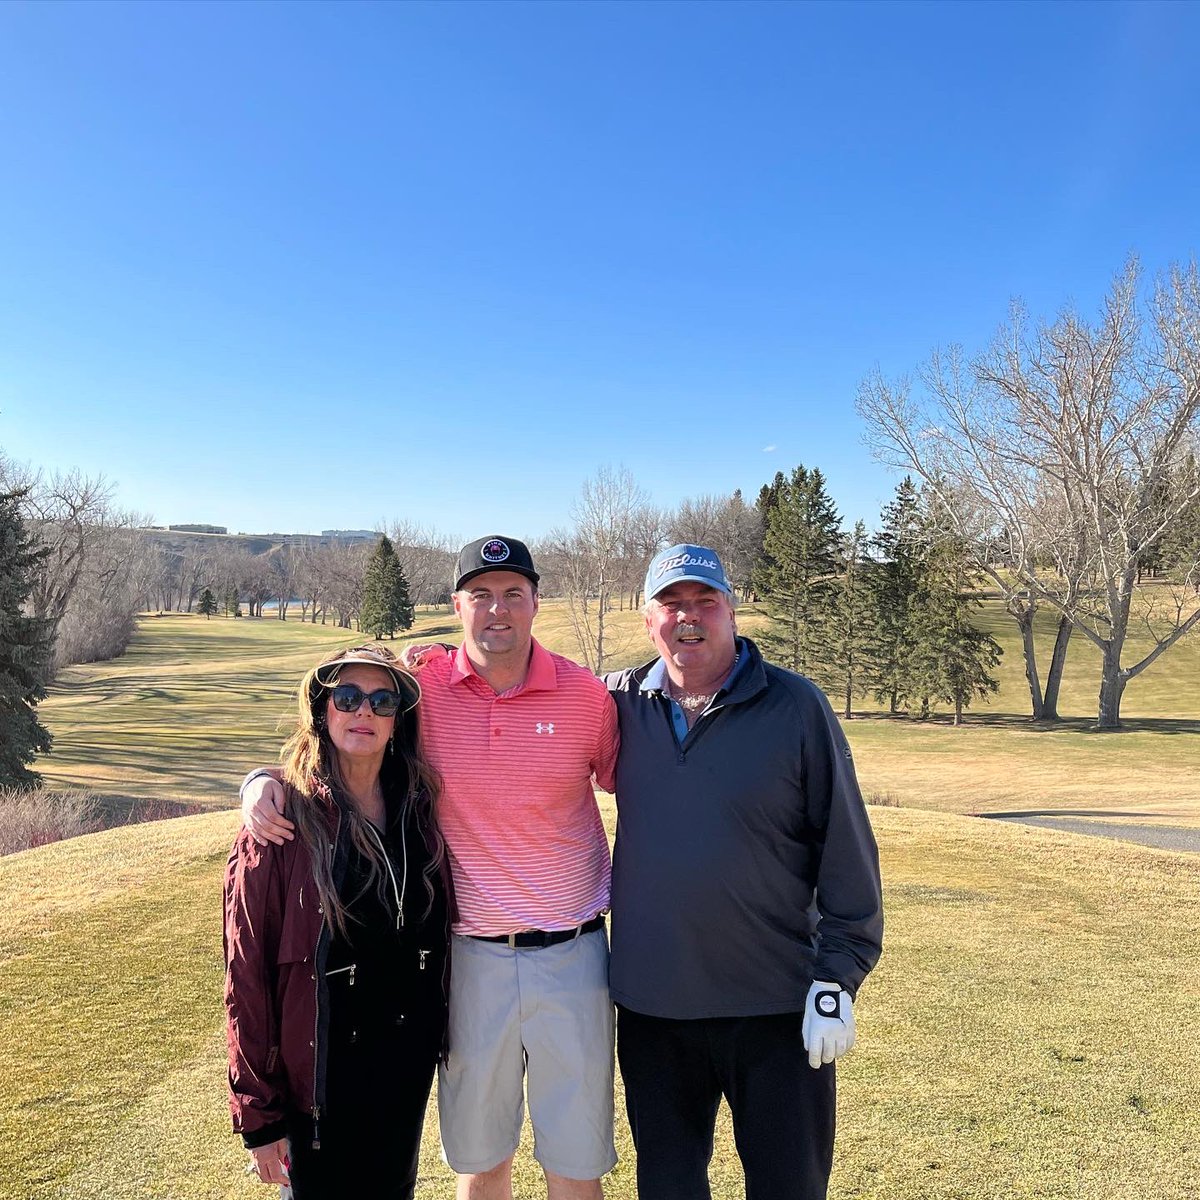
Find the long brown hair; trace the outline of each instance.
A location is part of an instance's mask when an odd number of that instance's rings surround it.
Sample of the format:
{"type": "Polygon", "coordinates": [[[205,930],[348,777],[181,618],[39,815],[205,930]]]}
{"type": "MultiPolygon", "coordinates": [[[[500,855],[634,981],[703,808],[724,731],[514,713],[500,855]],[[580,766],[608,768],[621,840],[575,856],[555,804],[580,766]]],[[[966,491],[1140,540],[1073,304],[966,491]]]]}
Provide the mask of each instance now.
{"type": "MultiPolygon", "coordinates": [[[[320,901],[330,924],[344,937],[346,933],[346,907],[337,893],[332,874],[333,852],[332,804],[338,807],[352,843],[369,867],[365,889],[375,888],[382,899],[386,897],[384,860],[377,839],[367,830],[368,823],[348,797],[324,719],[330,688],[317,677],[320,671],[350,655],[363,654],[378,660],[377,665],[399,674],[409,675],[388,648],[375,643],[341,650],[326,656],[305,674],[298,690],[298,716],[296,728],[281,749],[280,758],[289,795],[289,815],[296,825],[298,836],[309,852],[320,901]]],[[[435,817],[440,780],[420,747],[417,706],[396,713],[392,736],[380,769],[380,784],[385,799],[401,803],[401,820],[406,820],[410,806],[415,812],[418,826],[433,854],[422,876],[431,909],[434,897],[434,876],[440,871],[446,850],[435,817]]]]}

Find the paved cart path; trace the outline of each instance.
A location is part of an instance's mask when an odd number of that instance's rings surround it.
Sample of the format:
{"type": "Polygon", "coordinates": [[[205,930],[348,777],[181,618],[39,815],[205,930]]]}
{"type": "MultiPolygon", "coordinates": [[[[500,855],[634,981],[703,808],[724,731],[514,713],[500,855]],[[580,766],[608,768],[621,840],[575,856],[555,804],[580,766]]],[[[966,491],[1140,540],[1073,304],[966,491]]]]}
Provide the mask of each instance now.
{"type": "MultiPolygon", "coordinates": [[[[1005,812],[999,813],[979,814],[984,818],[1025,824],[1139,844],[1180,852],[1200,853],[1200,829],[1168,825],[1125,823],[1090,820],[1085,817],[1041,812],[1005,812]]],[[[1150,815],[1109,813],[1108,816],[1150,815]]]]}

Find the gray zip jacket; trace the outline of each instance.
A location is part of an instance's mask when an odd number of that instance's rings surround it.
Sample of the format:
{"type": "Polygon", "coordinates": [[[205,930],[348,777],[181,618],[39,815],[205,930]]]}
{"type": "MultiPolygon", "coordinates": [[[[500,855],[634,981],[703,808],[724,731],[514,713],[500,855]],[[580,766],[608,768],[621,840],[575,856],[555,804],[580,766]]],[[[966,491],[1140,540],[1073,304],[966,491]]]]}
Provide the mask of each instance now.
{"type": "Polygon", "coordinates": [[[837,982],[853,995],[880,956],[883,925],[878,855],[846,740],[824,695],[809,679],[765,662],[753,641],[740,639],[747,658],[680,744],[676,738],[666,697],[640,688],[654,662],[605,676],[619,712],[621,747],[616,776],[618,818],[613,867],[610,988],[614,1002],[645,1015],[681,1019],[800,1012],[813,978],[837,982]]]}

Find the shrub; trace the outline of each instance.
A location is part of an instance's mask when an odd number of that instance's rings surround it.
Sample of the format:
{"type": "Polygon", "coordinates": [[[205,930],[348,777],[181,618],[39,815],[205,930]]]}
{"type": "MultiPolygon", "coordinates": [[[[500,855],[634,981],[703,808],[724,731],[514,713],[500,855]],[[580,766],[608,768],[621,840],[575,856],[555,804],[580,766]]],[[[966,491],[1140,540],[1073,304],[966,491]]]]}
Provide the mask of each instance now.
{"type": "Polygon", "coordinates": [[[0,855],[9,854],[92,832],[102,827],[99,804],[95,796],[83,790],[54,791],[39,789],[0,788],[0,855]]]}
{"type": "Polygon", "coordinates": [[[870,806],[901,808],[902,806],[901,799],[893,793],[887,792],[875,792],[865,796],[865,803],[870,806]]]}
{"type": "Polygon", "coordinates": [[[21,851],[110,828],[198,814],[205,809],[195,803],[118,797],[104,798],[83,790],[56,791],[40,789],[0,788],[0,856],[21,851]]]}

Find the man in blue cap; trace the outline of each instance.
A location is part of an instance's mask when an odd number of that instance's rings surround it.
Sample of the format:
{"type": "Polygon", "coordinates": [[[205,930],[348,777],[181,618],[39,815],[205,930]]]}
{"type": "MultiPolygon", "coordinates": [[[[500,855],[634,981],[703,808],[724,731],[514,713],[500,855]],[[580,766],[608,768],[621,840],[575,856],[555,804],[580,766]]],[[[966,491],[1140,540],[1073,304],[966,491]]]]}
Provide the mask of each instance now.
{"type": "Polygon", "coordinates": [[[878,856],[846,740],[825,697],[809,679],[765,662],[752,640],[737,635],[734,596],[717,553],[704,546],[675,545],[654,557],[645,580],[645,624],[659,658],[642,666],[606,676],[620,715],[621,748],[616,775],[618,818],[613,870],[610,989],[618,1008],[618,1054],[638,1161],[638,1200],[707,1200],[715,1119],[722,1094],[730,1105],[749,1200],[824,1200],[832,1160],[835,1108],[834,1060],[854,1045],[853,998],[881,952],[882,920],[878,856]]]}

